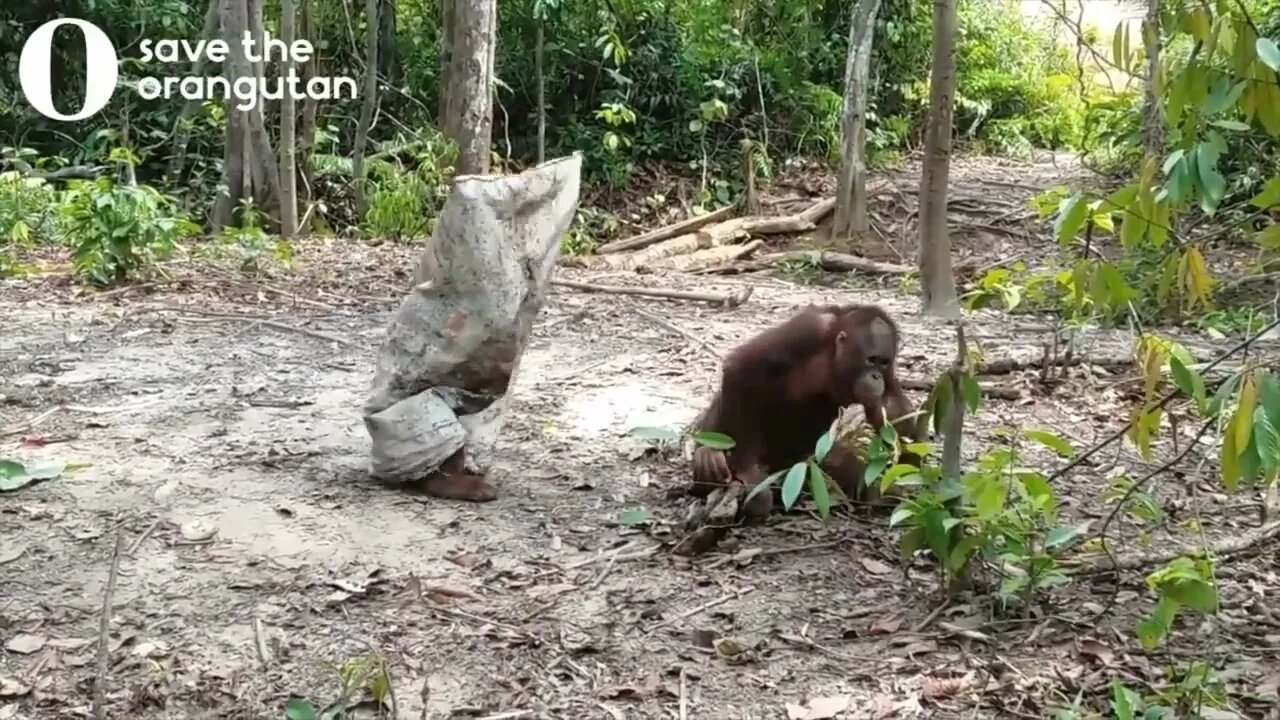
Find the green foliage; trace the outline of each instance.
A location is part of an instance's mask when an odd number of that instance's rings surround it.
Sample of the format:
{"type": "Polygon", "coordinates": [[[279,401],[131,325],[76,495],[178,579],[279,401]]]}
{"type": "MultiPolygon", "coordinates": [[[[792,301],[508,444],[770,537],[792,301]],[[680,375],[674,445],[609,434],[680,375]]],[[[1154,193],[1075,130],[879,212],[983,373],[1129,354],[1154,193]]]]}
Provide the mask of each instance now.
{"type": "Polygon", "coordinates": [[[231,259],[242,272],[261,273],[274,263],[287,267],[291,265],[293,257],[293,247],[285,238],[269,235],[263,227],[264,215],[247,202],[242,205],[239,215],[241,219],[240,226],[226,226],[201,253],[213,259],[222,260],[231,259]]]}
{"type": "Polygon", "coordinates": [[[416,139],[408,140],[401,138],[383,144],[368,164],[367,175],[371,185],[368,195],[368,208],[360,228],[364,236],[405,241],[419,240],[433,233],[435,221],[452,187],[451,182],[457,155],[455,146],[438,132],[428,130],[420,133],[416,139]]]}
{"type": "Polygon", "coordinates": [[[58,199],[57,192],[51,185],[41,178],[28,178],[15,171],[0,172],[0,247],[8,246],[29,247],[39,243],[48,243],[56,238],[57,203],[58,199]]]}
{"type": "Polygon", "coordinates": [[[171,254],[179,240],[196,232],[198,227],[178,212],[172,199],[148,185],[120,186],[105,177],[92,181],[72,181],[62,200],[59,219],[61,235],[74,241],[73,264],[77,272],[91,283],[105,285],[124,281],[129,274],[171,254]]]}

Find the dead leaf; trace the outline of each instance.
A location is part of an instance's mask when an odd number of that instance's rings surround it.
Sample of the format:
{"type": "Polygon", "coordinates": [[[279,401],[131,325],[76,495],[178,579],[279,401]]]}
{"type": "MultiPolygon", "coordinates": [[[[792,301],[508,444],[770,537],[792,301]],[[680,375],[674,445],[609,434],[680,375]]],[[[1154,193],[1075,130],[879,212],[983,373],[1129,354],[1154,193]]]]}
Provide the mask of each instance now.
{"type": "Polygon", "coordinates": [[[1096,659],[1105,665],[1110,665],[1114,659],[1114,652],[1106,645],[1095,639],[1084,638],[1079,641],[1079,650],[1082,656],[1096,659]]]}
{"type": "Polygon", "coordinates": [[[9,677],[0,677],[0,697],[18,697],[27,695],[31,690],[30,686],[23,683],[15,678],[9,677]]]}
{"type": "Polygon", "coordinates": [[[597,691],[597,697],[604,699],[644,700],[654,697],[661,689],[661,682],[658,674],[654,673],[647,676],[641,684],[609,685],[597,691]]]}
{"type": "Polygon", "coordinates": [[[24,633],[16,636],[9,641],[5,646],[7,650],[24,655],[31,654],[40,650],[47,644],[48,638],[44,636],[40,636],[24,633]]]}
{"type": "Polygon", "coordinates": [[[924,697],[935,701],[943,699],[953,698],[970,689],[973,677],[971,674],[959,677],[940,678],[932,677],[925,679],[922,690],[924,697]]]}
{"type": "Polygon", "coordinates": [[[930,640],[925,640],[908,644],[893,651],[894,654],[901,657],[912,657],[916,655],[936,652],[938,648],[936,641],[930,640]]]}
{"type": "Polygon", "coordinates": [[[874,575],[886,575],[894,572],[893,568],[882,562],[873,558],[864,557],[860,561],[864,568],[870,573],[874,575]]]}
{"type": "Polygon", "coordinates": [[[738,655],[746,651],[746,647],[738,640],[731,637],[727,637],[714,640],[714,646],[718,655],[722,657],[730,657],[738,655]]]}
{"type": "Polygon", "coordinates": [[[15,561],[23,556],[27,550],[27,545],[20,543],[6,543],[0,544],[0,565],[15,561]]]}
{"type": "Polygon", "coordinates": [[[48,645],[59,650],[70,651],[74,651],[86,647],[94,641],[90,639],[68,638],[55,638],[49,640],[48,645]]]}
{"type": "Polygon", "coordinates": [[[484,564],[489,561],[488,557],[482,555],[478,555],[474,552],[468,552],[464,550],[460,550],[445,554],[444,559],[468,570],[484,564]]]}
{"type": "Polygon", "coordinates": [[[422,590],[430,594],[456,598],[476,599],[479,596],[467,588],[458,584],[443,582],[445,583],[422,583],[422,590]]]}
{"type": "Polygon", "coordinates": [[[138,657],[152,658],[169,654],[171,650],[170,646],[162,641],[142,641],[132,648],[131,654],[138,657]]]}
{"type": "Polygon", "coordinates": [[[882,616],[873,621],[867,632],[868,636],[885,635],[892,634],[898,631],[902,624],[905,616],[901,613],[893,613],[893,614],[882,616]]]}
{"type": "Polygon", "coordinates": [[[786,705],[789,720],[829,720],[836,717],[840,713],[848,710],[853,699],[849,696],[835,696],[829,697],[813,698],[809,700],[806,707],[790,703],[786,705]]]}

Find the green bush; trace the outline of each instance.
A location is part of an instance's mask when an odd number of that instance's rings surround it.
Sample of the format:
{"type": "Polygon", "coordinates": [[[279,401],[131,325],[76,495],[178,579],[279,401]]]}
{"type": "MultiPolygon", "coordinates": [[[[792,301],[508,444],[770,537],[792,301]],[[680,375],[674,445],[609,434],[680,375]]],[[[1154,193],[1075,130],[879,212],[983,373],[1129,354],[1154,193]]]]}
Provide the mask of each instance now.
{"type": "Polygon", "coordinates": [[[27,178],[15,171],[0,173],[0,247],[11,245],[28,247],[37,243],[53,242],[56,236],[56,220],[58,193],[45,180],[38,178],[27,178]]]}
{"type": "Polygon", "coordinates": [[[198,231],[198,226],[176,212],[173,200],[148,185],[117,185],[105,177],[92,181],[73,181],[64,195],[60,209],[59,224],[62,235],[74,242],[73,265],[77,272],[91,283],[105,285],[123,281],[131,273],[155,261],[168,258],[179,240],[198,231]]]}

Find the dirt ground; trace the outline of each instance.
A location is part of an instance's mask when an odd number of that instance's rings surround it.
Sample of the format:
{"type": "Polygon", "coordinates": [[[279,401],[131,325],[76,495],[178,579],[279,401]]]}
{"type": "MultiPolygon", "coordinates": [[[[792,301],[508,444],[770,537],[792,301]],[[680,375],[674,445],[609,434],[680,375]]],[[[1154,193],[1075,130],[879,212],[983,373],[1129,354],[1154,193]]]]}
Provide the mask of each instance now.
{"type": "MultiPolygon", "coordinates": [[[[84,465],[0,497],[0,720],[88,716],[103,600],[118,533],[124,540],[110,618],[109,716],[115,718],[280,718],[291,695],[326,704],[341,693],[336,667],[364,656],[385,658],[399,718],[782,718],[791,704],[848,705],[841,717],[1041,717],[1079,692],[1101,701],[1110,679],[1158,684],[1163,665],[1206,655],[1231,672],[1233,696],[1258,718],[1280,678],[1280,622],[1257,607],[1277,606],[1280,565],[1272,547],[1224,566],[1221,616],[1180,620],[1170,646],[1147,657],[1135,645],[1134,624],[1151,605],[1139,572],[1124,578],[1117,607],[1097,626],[1080,625],[1108,599],[1110,583],[1080,580],[1026,622],[994,623],[987,601],[964,597],[941,614],[931,565],[902,562],[884,516],[843,513],[826,525],[803,510],[777,516],[765,527],[738,531],[722,551],[690,561],[666,553],[684,506],[663,493],[687,468],[681,459],[655,458],[626,432],[637,425],[678,426],[690,420],[716,380],[717,355],[807,301],[881,302],[903,323],[905,376],[929,380],[955,353],[950,329],[916,317],[917,300],[890,281],[819,287],[763,275],[727,277],[560,276],[600,282],[723,291],[754,285],[751,301],[736,309],[555,289],[522,365],[497,470],[502,496],[492,504],[470,505],[413,496],[382,487],[365,476],[369,444],[358,413],[371,380],[373,356],[414,260],[413,247],[343,249],[325,245],[299,251],[306,270],[289,284],[208,281],[89,297],[59,276],[0,285],[0,428],[41,420],[0,441],[4,457],[60,460],[84,465]],[[619,511],[641,506],[655,515],[649,525],[620,525],[619,511]]],[[[994,444],[998,424],[1052,428],[1084,447],[1121,426],[1130,401],[1121,371],[1108,378],[1076,377],[1047,397],[1029,373],[1003,378],[1024,390],[1021,400],[989,398],[973,423],[968,452],[994,444]]],[[[1206,492],[1193,468],[1157,486],[1176,531],[1198,512],[1212,539],[1257,525],[1251,498],[1206,492]]],[[[1141,473],[1147,465],[1113,449],[1060,486],[1068,519],[1097,528],[1104,510],[1097,496],[1117,472],[1141,473]]],[[[1038,358],[1044,337],[1034,320],[985,311],[970,316],[970,335],[992,358],[1038,358]]],[[[1085,350],[1100,357],[1125,355],[1133,338],[1123,331],[1086,332],[1085,350]]],[[[1222,342],[1182,333],[1192,351],[1209,358],[1222,342]]],[[[1033,453],[1026,464],[1053,469],[1061,460],[1033,453]]]]}

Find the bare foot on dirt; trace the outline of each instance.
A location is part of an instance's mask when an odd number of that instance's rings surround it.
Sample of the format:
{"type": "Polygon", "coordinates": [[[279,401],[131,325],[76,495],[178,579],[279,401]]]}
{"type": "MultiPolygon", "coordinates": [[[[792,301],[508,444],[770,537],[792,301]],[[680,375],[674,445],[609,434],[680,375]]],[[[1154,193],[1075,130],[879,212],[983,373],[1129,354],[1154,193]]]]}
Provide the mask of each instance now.
{"type": "Polygon", "coordinates": [[[474,502],[485,502],[494,500],[497,496],[497,487],[484,476],[466,473],[452,475],[440,475],[424,480],[421,485],[423,492],[436,497],[474,502]]]}

